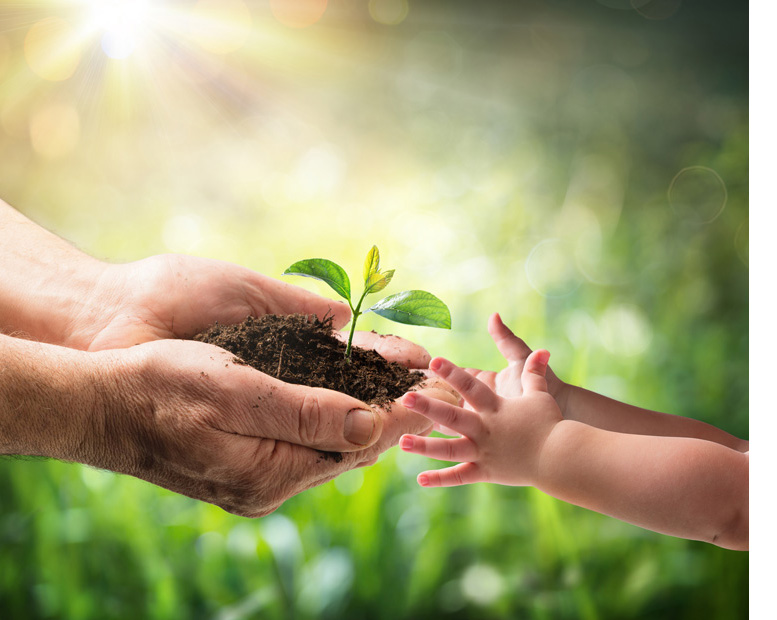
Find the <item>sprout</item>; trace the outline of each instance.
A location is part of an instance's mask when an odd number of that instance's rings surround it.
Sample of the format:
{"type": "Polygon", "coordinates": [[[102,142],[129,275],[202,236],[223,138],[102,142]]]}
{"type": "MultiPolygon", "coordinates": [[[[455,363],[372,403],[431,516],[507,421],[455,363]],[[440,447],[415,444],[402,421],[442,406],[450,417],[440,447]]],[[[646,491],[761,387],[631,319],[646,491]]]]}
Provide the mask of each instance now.
{"type": "Polygon", "coordinates": [[[350,362],[353,337],[357,320],[360,315],[373,312],[390,320],[400,323],[450,329],[451,325],[450,313],[446,305],[431,293],[420,290],[410,290],[390,295],[379,301],[363,312],[361,308],[364,299],[367,295],[376,293],[386,288],[391,281],[395,270],[380,271],[380,257],[378,248],[374,245],[366,256],[363,270],[364,290],[355,307],[352,302],[350,280],[343,268],[328,259],[315,258],[297,261],[284,271],[282,275],[296,275],[314,278],[325,282],[349,303],[353,316],[345,356],[350,362]]]}

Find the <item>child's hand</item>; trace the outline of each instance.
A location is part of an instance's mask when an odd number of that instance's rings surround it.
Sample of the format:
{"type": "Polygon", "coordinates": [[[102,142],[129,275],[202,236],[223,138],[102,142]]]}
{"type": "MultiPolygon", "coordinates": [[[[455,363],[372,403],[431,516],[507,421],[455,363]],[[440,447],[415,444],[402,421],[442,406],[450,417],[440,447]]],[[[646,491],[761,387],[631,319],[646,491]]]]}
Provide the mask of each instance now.
{"type": "MultiPolygon", "coordinates": [[[[520,338],[515,335],[504,323],[498,313],[493,313],[489,319],[488,324],[488,331],[501,354],[509,363],[508,367],[498,372],[488,371],[467,367],[466,371],[484,383],[499,395],[510,398],[520,396],[523,392],[520,378],[527,359],[532,352],[531,348],[520,338]]],[[[546,371],[546,379],[548,386],[548,392],[555,398],[563,412],[566,398],[566,391],[569,386],[557,377],[549,366],[546,371]]]]}
{"type": "Polygon", "coordinates": [[[461,434],[459,438],[440,438],[403,435],[399,442],[402,450],[443,460],[458,461],[458,465],[439,470],[423,472],[417,478],[421,486],[450,486],[481,482],[491,482],[509,485],[532,485],[536,479],[542,447],[556,424],[563,419],[555,399],[549,394],[545,376],[549,353],[543,349],[530,353],[523,364],[519,375],[512,364],[504,378],[506,388],[522,387],[522,395],[514,398],[499,396],[485,384],[444,358],[436,358],[430,362],[430,369],[460,393],[472,410],[434,400],[417,393],[407,393],[400,402],[407,408],[424,415],[441,426],[461,434]]]}

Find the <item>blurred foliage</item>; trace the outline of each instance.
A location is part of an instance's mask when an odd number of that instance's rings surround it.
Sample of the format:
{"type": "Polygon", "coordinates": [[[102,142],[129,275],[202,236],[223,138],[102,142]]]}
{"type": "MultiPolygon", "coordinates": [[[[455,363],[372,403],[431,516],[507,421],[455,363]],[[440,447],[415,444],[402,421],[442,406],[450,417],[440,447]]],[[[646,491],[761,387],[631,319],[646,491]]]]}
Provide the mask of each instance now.
{"type": "MultiPolygon", "coordinates": [[[[170,250],[230,260],[274,276],[300,256],[328,256],[356,273],[369,246],[377,242],[407,288],[427,288],[450,304],[453,332],[397,326],[395,331],[463,364],[496,369],[504,365],[484,330],[487,316],[495,310],[532,346],[547,347],[559,376],[619,399],[707,421],[741,437],[748,437],[748,4],[694,0],[538,0],[534,1],[348,0],[156,2],[149,15],[94,13],[94,7],[117,3],[43,0],[0,5],[0,195],[27,215],[98,257],[120,262],[170,250]]],[[[290,500],[272,516],[248,521],[136,480],[71,464],[25,459],[0,460],[0,615],[5,618],[501,618],[738,618],[747,614],[748,555],[647,532],[524,489],[485,485],[437,491],[419,489],[413,479],[429,463],[391,450],[371,469],[356,471],[290,500]]]]}

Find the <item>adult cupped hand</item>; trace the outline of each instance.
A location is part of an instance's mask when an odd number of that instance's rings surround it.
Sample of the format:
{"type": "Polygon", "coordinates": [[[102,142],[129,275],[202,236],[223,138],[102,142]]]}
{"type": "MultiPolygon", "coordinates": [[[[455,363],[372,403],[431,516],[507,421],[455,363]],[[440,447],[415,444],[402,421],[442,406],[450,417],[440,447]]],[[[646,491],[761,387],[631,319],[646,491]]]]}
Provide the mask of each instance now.
{"type": "MultiPolygon", "coordinates": [[[[232,355],[217,347],[195,341],[159,340],[127,349],[102,352],[107,388],[99,432],[91,434],[83,461],[96,466],[126,473],[182,494],[217,505],[231,513],[251,517],[264,516],[277,508],[286,498],[328,481],[354,467],[371,464],[381,452],[396,444],[402,433],[424,433],[430,430],[429,420],[396,404],[385,410],[367,405],[345,394],[325,389],[287,384],[244,365],[234,363],[232,355]]],[[[429,394],[453,402],[457,401],[444,386],[430,389],[429,394]]]]}
{"type": "MultiPolygon", "coordinates": [[[[93,289],[84,299],[81,312],[72,322],[67,346],[93,351],[126,347],[155,340],[191,337],[215,323],[230,324],[239,323],[249,315],[301,313],[320,317],[332,316],[334,329],[342,328],[350,319],[350,310],[346,304],[319,296],[299,287],[268,277],[241,266],[222,261],[183,255],[170,254],[154,256],[127,264],[102,264],[101,272],[93,289]]],[[[376,350],[387,359],[401,363],[411,368],[426,368],[431,356],[421,347],[403,339],[391,336],[383,337],[367,332],[356,332],[354,345],[376,350]]]]}

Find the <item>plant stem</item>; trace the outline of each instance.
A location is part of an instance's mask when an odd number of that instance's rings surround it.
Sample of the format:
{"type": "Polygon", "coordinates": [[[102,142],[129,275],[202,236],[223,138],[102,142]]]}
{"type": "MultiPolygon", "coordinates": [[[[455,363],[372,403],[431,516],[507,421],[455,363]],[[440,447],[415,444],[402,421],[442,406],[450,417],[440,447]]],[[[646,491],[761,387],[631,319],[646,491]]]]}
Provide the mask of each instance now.
{"type": "Polygon", "coordinates": [[[358,318],[361,314],[360,309],[363,301],[368,291],[365,289],[361,296],[355,309],[351,305],[352,315],[352,319],[350,332],[345,355],[347,362],[350,363],[351,359],[352,342],[355,330],[356,323],[358,318]]]}

